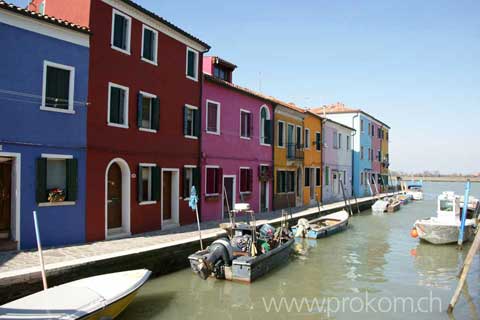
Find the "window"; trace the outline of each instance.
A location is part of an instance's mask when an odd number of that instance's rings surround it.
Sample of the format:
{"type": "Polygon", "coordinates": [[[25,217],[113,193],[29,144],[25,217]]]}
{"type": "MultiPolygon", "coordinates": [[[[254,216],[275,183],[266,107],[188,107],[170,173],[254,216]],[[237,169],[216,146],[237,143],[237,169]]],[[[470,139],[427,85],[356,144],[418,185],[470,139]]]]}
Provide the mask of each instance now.
{"type": "Polygon", "coordinates": [[[209,196],[214,195],[218,195],[221,189],[220,187],[221,185],[221,181],[222,177],[221,170],[219,167],[206,167],[206,195],[209,196]]]}
{"type": "Polygon", "coordinates": [[[44,110],[55,111],[69,113],[74,113],[73,107],[74,105],[74,89],[75,69],[72,67],[54,63],[48,61],[44,61],[43,76],[43,81],[42,104],[41,109],[44,110]]]}
{"type": "Polygon", "coordinates": [[[153,64],[157,66],[157,60],[158,32],[144,25],[143,24],[142,31],[142,50],[141,54],[142,56],[142,60],[153,64]]]}
{"type": "MultiPolygon", "coordinates": [[[[44,154],[36,160],[36,199],[37,203],[55,203],[55,198],[54,193],[64,198],[65,201],[70,202],[76,201],[78,189],[78,161],[71,156],[44,154]]],[[[66,204],[65,202],[61,204],[66,204]]]]}
{"type": "Polygon", "coordinates": [[[184,134],[185,138],[198,139],[200,132],[200,120],[199,111],[197,107],[189,105],[185,105],[184,108],[184,134]]]}
{"type": "Polygon", "coordinates": [[[372,149],[370,149],[370,160],[374,161],[372,160],[374,160],[374,150],[372,149]]]}
{"type": "Polygon", "coordinates": [[[193,186],[195,186],[196,191],[197,195],[199,195],[200,189],[199,190],[200,182],[200,169],[195,166],[185,166],[183,170],[183,196],[184,200],[185,200],[189,199],[192,187],[193,186]]]}
{"type": "Polygon", "coordinates": [[[372,123],[371,128],[371,136],[374,137],[375,133],[375,127],[372,123]]]}
{"type": "Polygon", "coordinates": [[[381,153],[380,149],[378,149],[377,154],[377,160],[380,161],[381,161],[381,153]]]}
{"type": "Polygon", "coordinates": [[[300,148],[302,143],[302,128],[299,126],[297,126],[296,129],[296,142],[297,148],[300,148]]]}
{"type": "Polygon", "coordinates": [[[332,137],[333,137],[333,147],[334,149],[338,149],[339,148],[338,141],[338,134],[336,130],[335,130],[332,137]]]}
{"type": "Polygon", "coordinates": [[[281,170],[277,171],[277,193],[293,193],[295,190],[295,172],[293,171],[279,171],[281,170]]]}
{"type": "Polygon", "coordinates": [[[240,193],[250,193],[252,192],[252,188],[253,178],[252,169],[248,168],[240,168],[240,193]]]}
{"type": "Polygon", "coordinates": [[[310,182],[311,170],[310,168],[305,168],[304,185],[305,187],[309,187],[310,186],[310,182]]]}
{"type": "Polygon", "coordinates": [[[250,112],[245,110],[241,110],[240,113],[240,136],[243,138],[250,139],[252,132],[252,118],[250,112]]]}
{"type": "Polygon", "coordinates": [[[315,147],[317,151],[320,151],[321,149],[321,134],[320,132],[316,132],[315,147]]]}
{"type": "Polygon", "coordinates": [[[328,166],[326,166],[325,169],[325,185],[328,186],[329,184],[330,174],[330,170],[328,166]]]}
{"type": "Polygon", "coordinates": [[[342,147],[342,134],[340,133],[338,133],[338,149],[341,149],[342,147]]]}
{"type": "Polygon", "coordinates": [[[364,160],[364,148],[365,147],[361,146],[361,150],[360,155],[361,160],[364,160]]]}
{"type": "Polygon", "coordinates": [[[206,121],[207,121],[206,128],[207,126],[206,133],[220,134],[220,104],[216,102],[208,100],[207,99],[206,121]]]}
{"type": "Polygon", "coordinates": [[[260,143],[264,145],[270,145],[271,143],[271,126],[270,113],[267,107],[263,106],[260,111],[260,128],[261,132],[260,139],[260,143]]]}
{"type": "Polygon", "coordinates": [[[186,56],[187,54],[186,61],[186,77],[190,79],[196,81],[198,80],[198,52],[193,50],[193,49],[187,47],[186,56]]]}
{"type": "Polygon", "coordinates": [[[368,160],[371,160],[371,148],[368,148],[368,160]]]}
{"type": "Polygon", "coordinates": [[[363,185],[364,185],[364,172],[361,172],[361,179],[360,184],[363,185]]]}
{"type": "Polygon", "coordinates": [[[310,129],[306,128],[305,131],[305,148],[310,148],[310,129]]]}
{"type": "Polygon", "coordinates": [[[148,93],[142,92],[138,92],[138,108],[137,113],[138,127],[141,131],[145,131],[156,132],[159,128],[159,101],[156,96],[148,93]]]}
{"type": "Polygon", "coordinates": [[[346,137],[346,145],[347,151],[351,150],[351,138],[348,134],[346,137]]]}
{"type": "Polygon", "coordinates": [[[318,186],[321,186],[321,170],[320,168],[316,168],[315,171],[316,175],[315,173],[316,179],[316,184],[314,185],[318,186]]]}
{"type": "Polygon", "coordinates": [[[364,120],[361,120],[360,123],[360,129],[363,134],[364,131],[364,120]]]}
{"type": "Polygon", "coordinates": [[[368,123],[368,135],[370,135],[371,131],[371,125],[372,124],[368,123]]]}
{"type": "Polygon", "coordinates": [[[282,121],[278,121],[278,126],[277,124],[278,132],[278,147],[285,147],[285,127],[284,129],[285,123],[282,121]]]}
{"type": "Polygon", "coordinates": [[[138,180],[138,202],[141,204],[150,204],[155,202],[160,199],[160,171],[158,167],[154,164],[140,163],[138,169],[137,182],[138,180]]]}
{"type": "Polygon", "coordinates": [[[108,125],[120,127],[128,128],[128,102],[129,88],[125,87],[111,83],[109,83],[108,120],[108,125]]]}
{"type": "Polygon", "coordinates": [[[127,54],[130,54],[130,47],[131,25],[131,18],[128,16],[116,10],[113,10],[112,19],[112,26],[111,45],[113,49],[120,51],[127,54]]]}
{"type": "Polygon", "coordinates": [[[230,81],[229,76],[229,72],[223,68],[217,65],[215,65],[214,68],[214,77],[215,77],[222,80],[227,81],[227,82],[230,81]]]}
{"type": "Polygon", "coordinates": [[[379,128],[377,130],[377,137],[381,139],[382,137],[382,130],[383,129],[379,128]]]}

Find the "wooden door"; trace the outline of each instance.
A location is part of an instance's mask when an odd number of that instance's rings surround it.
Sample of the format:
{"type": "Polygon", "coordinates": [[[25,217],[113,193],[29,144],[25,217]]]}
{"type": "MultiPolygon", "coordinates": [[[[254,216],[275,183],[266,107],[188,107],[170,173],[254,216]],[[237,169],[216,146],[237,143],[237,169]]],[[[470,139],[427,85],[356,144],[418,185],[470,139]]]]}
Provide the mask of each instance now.
{"type": "Polygon", "coordinates": [[[109,229],[122,227],[122,175],[121,170],[118,164],[114,163],[109,167],[108,178],[107,205],[108,205],[108,227],[109,229]]]}
{"type": "Polygon", "coordinates": [[[261,181],[260,190],[260,211],[262,212],[266,212],[268,208],[267,207],[267,196],[268,198],[267,189],[267,182],[265,181],[261,181]]]}
{"type": "Polygon", "coordinates": [[[168,171],[164,171],[163,174],[163,192],[162,196],[163,202],[163,220],[171,220],[172,218],[172,173],[168,171]]]}
{"type": "Polygon", "coordinates": [[[8,238],[10,235],[11,211],[11,173],[12,166],[11,161],[3,163],[0,163],[0,233],[5,234],[8,238]]]}

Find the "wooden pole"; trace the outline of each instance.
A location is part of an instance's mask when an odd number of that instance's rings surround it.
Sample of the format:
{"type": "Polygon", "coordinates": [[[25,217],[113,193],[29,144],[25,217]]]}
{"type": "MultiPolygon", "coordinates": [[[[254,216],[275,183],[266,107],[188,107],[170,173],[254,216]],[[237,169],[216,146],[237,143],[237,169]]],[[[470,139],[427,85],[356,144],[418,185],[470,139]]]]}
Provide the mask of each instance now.
{"type": "Polygon", "coordinates": [[[36,211],[33,211],[34,222],[36,237],[37,245],[39,256],[40,266],[43,285],[44,290],[47,290],[48,288],[46,277],[46,274],[44,265],[43,254],[40,237],[39,229],[36,211]]]}
{"type": "Polygon", "coordinates": [[[479,249],[480,245],[480,232],[478,232],[475,237],[474,241],[467,255],[462,271],[458,285],[452,298],[447,310],[448,313],[452,313],[464,286],[472,262],[475,255],[479,249]]]}
{"type": "Polygon", "coordinates": [[[202,237],[200,224],[199,219],[198,205],[195,206],[195,207],[197,223],[198,230],[199,236],[200,246],[202,251],[204,249],[203,246],[203,242],[202,237]]]}

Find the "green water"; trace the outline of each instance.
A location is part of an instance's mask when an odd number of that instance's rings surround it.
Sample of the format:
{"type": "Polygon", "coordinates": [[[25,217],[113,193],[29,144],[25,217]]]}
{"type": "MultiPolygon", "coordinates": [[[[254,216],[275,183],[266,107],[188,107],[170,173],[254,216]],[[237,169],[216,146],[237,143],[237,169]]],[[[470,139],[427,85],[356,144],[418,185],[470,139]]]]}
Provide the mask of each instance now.
{"type": "MultiPolygon", "coordinates": [[[[455,246],[433,246],[411,238],[409,234],[412,224],[416,219],[435,215],[436,197],[442,191],[451,190],[463,194],[464,185],[460,183],[429,183],[424,186],[425,200],[408,204],[394,214],[374,216],[367,211],[352,218],[350,228],[344,232],[326,239],[311,241],[300,241],[296,246],[297,251],[283,267],[249,285],[210,279],[204,282],[188,269],[151,280],[144,287],[134,301],[119,319],[289,319],[294,318],[325,319],[480,319],[480,259],[477,253],[468,278],[468,290],[462,295],[453,315],[449,317],[445,311],[457,284],[456,275],[468,250],[468,244],[463,251],[458,251],[455,246]],[[282,308],[278,313],[274,308],[273,300],[282,308]],[[295,308],[295,300],[300,308],[295,308]]],[[[473,184],[473,195],[480,197],[480,184],[473,184]]]]}

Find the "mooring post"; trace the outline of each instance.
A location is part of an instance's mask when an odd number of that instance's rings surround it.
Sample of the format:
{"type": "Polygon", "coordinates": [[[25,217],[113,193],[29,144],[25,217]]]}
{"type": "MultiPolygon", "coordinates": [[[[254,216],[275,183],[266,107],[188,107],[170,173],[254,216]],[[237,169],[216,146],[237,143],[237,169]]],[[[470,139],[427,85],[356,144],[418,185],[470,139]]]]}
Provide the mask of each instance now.
{"type": "Polygon", "coordinates": [[[461,250],[463,244],[464,236],[464,231],[466,218],[468,207],[469,198],[470,186],[471,188],[470,180],[467,180],[464,197],[464,202],[462,210],[461,222],[460,227],[458,241],[458,246],[461,250]]]}
{"type": "Polygon", "coordinates": [[[46,278],[46,274],[44,265],[43,254],[40,237],[37,215],[36,211],[33,211],[34,224],[36,236],[37,245],[39,256],[40,266],[42,279],[44,291],[48,289],[48,287],[46,278]]]}

